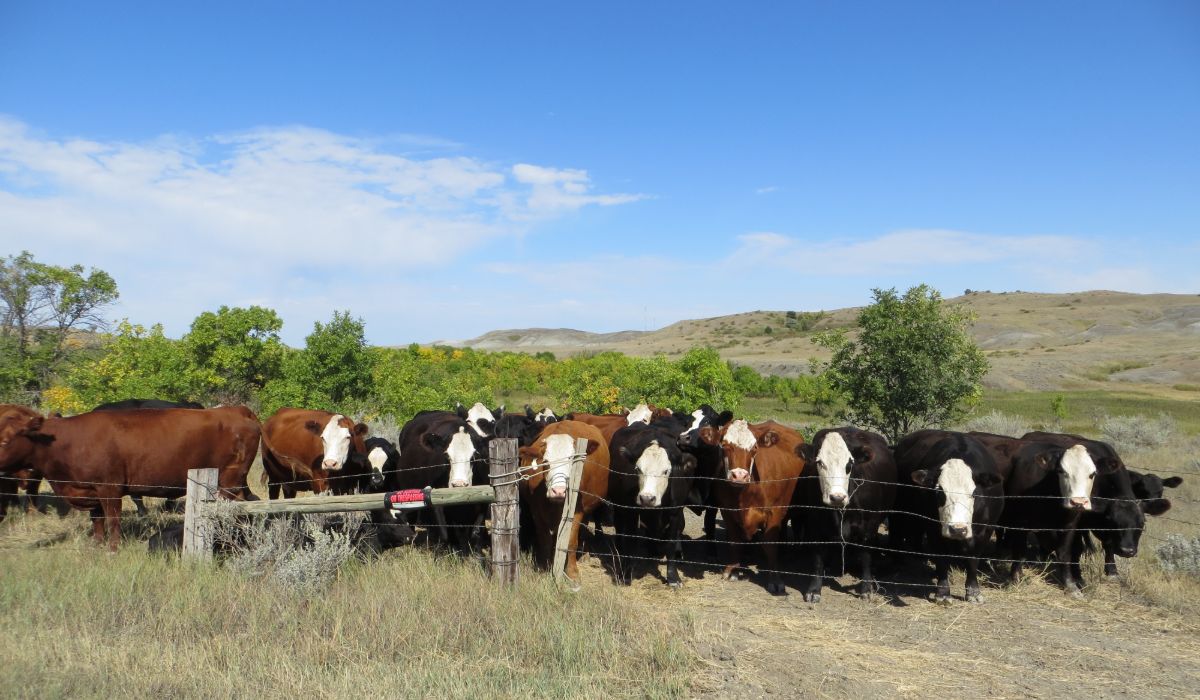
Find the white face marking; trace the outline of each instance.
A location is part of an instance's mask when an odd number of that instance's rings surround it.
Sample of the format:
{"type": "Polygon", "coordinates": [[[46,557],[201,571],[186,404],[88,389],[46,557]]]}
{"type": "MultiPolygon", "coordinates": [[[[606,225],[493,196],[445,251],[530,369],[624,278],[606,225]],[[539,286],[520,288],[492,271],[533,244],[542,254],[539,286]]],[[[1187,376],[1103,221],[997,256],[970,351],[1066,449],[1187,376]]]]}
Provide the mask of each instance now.
{"type": "Polygon", "coordinates": [[[657,506],[662,504],[663,498],[672,468],[667,451],[659,445],[657,441],[652,441],[645,449],[637,461],[636,466],[638,473],[639,488],[638,503],[643,506],[657,506]]]}
{"type": "Polygon", "coordinates": [[[574,448],[575,438],[569,434],[557,433],[546,437],[544,455],[548,468],[546,476],[547,493],[555,497],[565,497],[569,481],[570,470],[574,454],[574,448]]]}
{"type": "Polygon", "coordinates": [[[849,499],[849,474],[852,455],[841,434],[837,432],[826,433],[817,457],[817,464],[822,500],[825,505],[834,505],[833,498],[837,497],[838,505],[845,507],[849,499]]]}
{"type": "Polygon", "coordinates": [[[943,536],[951,539],[955,538],[951,533],[951,527],[966,527],[965,538],[973,537],[972,526],[975,484],[970,467],[960,459],[949,459],[941,468],[937,485],[944,493],[945,500],[939,511],[943,536]]]}
{"type": "Polygon", "coordinates": [[[702,410],[698,409],[692,413],[693,421],[691,425],[681,433],[681,437],[699,428],[704,419],[705,415],[702,410]]]}
{"type": "Polygon", "coordinates": [[[736,447],[749,451],[755,449],[757,445],[757,439],[750,429],[747,421],[742,419],[738,419],[729,424],[723,439],[724,442],[736,447]]]}
{"type": "Polygon", "coordinates": [[[381,471],[386,463],[387,461],[387,453],[380,447],[374,447],[368,454],[367,459],[374,469],[381,471]]]}
{"type": "Polygon", "coordinates": [[[1085,510],[1092,510],[1090,498],[1096,468],[1086,448],[1081,445],[1074,445],[1065,451],[1061,460],[1060,465],[1062,470],[1059,474],[1060,485],[1064,498],[1064,506],[1068,508],[1079,507],[1085,510]]]}
{"type": "Polygon", "coordinates": [[[321,435],[323,450],[322,468],[328,471],[333,471],[342,469],[348,457],[351,437],[350,430],[338,424],[345,417],[341,415],[334,415],[326,425],[321,435]]]}
{"type": "Polygon", "coordinates": [[[554,420],[557,418],[551,409],[545,408],[535,416],[535,420],[541,422],[548,422],[554,420]]]}
{"type": "Polygon", "coordinates": [[[478,420],[485,419],[494,423],[495,419],[491,411],[485,407],[482,403],[476,402],[469,410],[466,420],[474,432],[481,437],[489,437],[478,425],[478,420]]]}
{"type": "Polygon", "coordinates": [[[471,465],[471,459],[475,453],[474,445],[469,434],[467,434],[464,428],[460,427],[458,432],[452,438],[446,451],[450,465],[449,486],[454,487],[471,486],[473,476],[471,465]]]}
{"type": "Polygon", "coordinates": [[[642,403],[636,406],[627,416],[627,425],[631,425],[637,422],[649,423],[652,416],[652,412],[646,404],[642,403]]]}

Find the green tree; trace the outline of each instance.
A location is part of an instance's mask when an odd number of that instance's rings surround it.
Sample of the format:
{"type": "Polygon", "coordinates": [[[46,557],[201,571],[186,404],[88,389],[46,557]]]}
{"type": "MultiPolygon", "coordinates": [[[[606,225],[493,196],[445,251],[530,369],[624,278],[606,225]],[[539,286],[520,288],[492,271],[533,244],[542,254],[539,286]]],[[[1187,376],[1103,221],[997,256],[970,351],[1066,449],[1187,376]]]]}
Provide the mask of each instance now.
{"type": "Polygon", "coordinates": [[[203,312],[193,321],[190,331],[183,337],[182,342],[191,363],[199,390],[218,401],[226,403],[245,403],[279,373],[285,350],[279,337],[282,321],[274,310],[257,306],[246,308],[221,306],[217,312],[203,312]]]}
{"type": "MultiPolygon", "coordinates": [[[[188,359],[179,342],[166,338],[160,323],[148,329],[123,320],[99,357],[76,364],[67,374],[65,383],[73,398],[86,410],[101,403],[129,398],[158,398],[172,400],[193,399],[193,383],[189,376],[188,359]]],[[[69,408],[60,397],[58,406],[46,406],[51,409],[69,408]]]]}
{"type": "Polygon", "coordinates": [[[80,331],[92,332],[107,327],[100,310],[118,298],[117,284],[107,272],[93,268],[87,271],[80,265],[61,267],[37,262],[28,251],[0,260],[0,351],[0,393],[9,393],[15,389],[34,390],[47,387],[69,353],[72,333],[80,331]]]}
{"type": "Polygon", "coordinates": [[[289,366],[289,376],[304,388],[305,407],[345,412],[350,404],[358,404],[366,400],[371,384],[373,359],[366,345],[364,324],[361,319],[352,318],[349,311],[335,313],[328,323],[315,322],[313,332],[307,336],[304,351],[289,366]]]}
{"type": "Polygon", "coordinates": [[[858,424],[881,431],[891,442],[916,429],[947,424],[964,414],[965,405],[977,400],[981,393],[980,383],[989,365],[967,331],[974,318],[965,308],[945,306],[939,292],[921,284],[900,295],[894,290],[873,290],[874,302],[862,310],[857,318],[858,336],[853,341],[842,331],[819,333],[813,341],[834,350],[826,372],[832,387],[845,395],[847,403],[841,417],[858,424]]]}

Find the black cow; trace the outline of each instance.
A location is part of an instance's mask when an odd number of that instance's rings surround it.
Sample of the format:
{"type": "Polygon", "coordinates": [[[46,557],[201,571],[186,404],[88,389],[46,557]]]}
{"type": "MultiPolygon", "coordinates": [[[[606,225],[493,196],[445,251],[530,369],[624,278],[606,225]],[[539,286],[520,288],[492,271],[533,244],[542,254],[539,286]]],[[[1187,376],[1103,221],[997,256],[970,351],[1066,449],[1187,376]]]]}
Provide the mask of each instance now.
{"type": "MultiPolygon", "coordinates": [[[[487,443],[474,432],[466,420],[451,412],[443,411],[426,411],[418,414],[401,429],[397,445],[400,454],[396,470],[384,478],[387,491],[427,487],[452,488],[488,483],[487,443]]],[[[482,506],[465,505],[444,508],[446,525],[454,531],[455,540],[463,547],[469,547],[477,536],[478,526],[482,524],[485,511],[482,506]]],[[[419,516],[426,525],[431,514],[421,510],[419,516]]]]}
{"type": "Polygon", "coordinates": [[[491,437],[498,438],[516,438],[520,447],[529,447],[537,438],[543,428],[551,422],[556,422],[557,418],[543,416],[535,413],[530,406],[526,404],[524,413],[505,413],[495,421],[491,437]]]}
{"type": "Polygon", "coordinates": [[[894,452],[897,465],[898,483],[911,485],[901,488],[897,496],[897,520],[917,521],[917,529],[924,529],[936,567],[937,584],[934,598],[938,602],[949,602],[949,570],[952,559],[963,559],[967,570],[966,599],[971,602],[982,602],[978,579],[978,561],[1004,509],[1003,484],[992,455],[980,442],[968,435],[954,434],[938,440],[924,449],[917,449],[904,438],[894,452]]]}
{"type": "Polygon", "coordinates": [[[726,477],[722,464],[724,456],[720,446],[719,430],[733,419],[733,413],[729,411],[717,413],[711,405],[705,404],[689,414],[675,413],[691,420],[679,433],[679,445],[697,459],[696,474],[688,494],[687,504],[692,511],[704,516],[703,530],[710,549],[715,548],[715,524],[719,510],[716,506],[713,494],[713,485],[726,477]]]}
{"type": "MultiPolygon", "coordinates": [[[[682,451],[678,445],[678,433],[663,427],[638,422],[617,431],[611,440],[608,500],[612,501],[618,556],[645,549],[634,545],[632,536],[638,535],[639,520],[645,527],[646,536],[659,542],[658,555],[667,557],[667,584],[674,588],[682,586],[677,567],[677,560],[682,558],[681,538],[684,526],[684,508],[696,466],[695,457],[682,451]]],[[[618,566],[620,582],[630,584],[634,565],[618,566]]]]}
{"type": "MultiPolygon", "coordinates": [[[[877,589],[871,567],[871,547],[879,544],[879,530],[886,513],[892,509],[895,501],[897,469],[891,451],[883,437],[874,433],[850,427],[820,430],[811,442],[797,446],[797,452],[811,467],[807,467],[793,496],[793,523],[799,526],[805,542],[842,542],[867,546],[857,547],[861,569],[859,595],[868,599],[877,589]]],[[[834,555],[833,545],[813,544],[810,549],[809,582],[802,596],[806,602],[820,602],[823,584],[825,555],[834,555]]]]}
{"type": "MultiPolygon", "coordinates": [[[[1064,446],[1083,445],[1101,473],[1096,477],[1092,510],[1084,517],[1081,528],[1105,533],[1106,551],[1112,551],[1114,555],[1128,558],[1136,556],[1140,540],[1145,524],[1145,516],[1163,514],[1170,506],[1169,501],[1141,501],[1135,492],[1130,471],[1110,444],[1076,435],[1044,432],[1031,432],[1022,437],[1064,446]]],[[[1082,553],[1084,542],[1082,536],[1076,538],[1076,548],[1082,553]]],[[[1075,566],[1074,577],[1082,585],[1081,571],[1075,566]]]]}
{"type": "MultiPolygon", "coordinates": [[[[93,408],[93,412],[100,411],[146,409],[164,409],[175,408],[204,409],[203,405],[189,401],[175,402],[166,400],[130,398],[101,404],[93,408]]],[[[148,512],[141,495],[132,495],[130,496],[140,516],[145,516],[148,512]]],[[[180,506],[177,498],[169,498],[164,501],[162,510],[179,512],[180,506]]]]}

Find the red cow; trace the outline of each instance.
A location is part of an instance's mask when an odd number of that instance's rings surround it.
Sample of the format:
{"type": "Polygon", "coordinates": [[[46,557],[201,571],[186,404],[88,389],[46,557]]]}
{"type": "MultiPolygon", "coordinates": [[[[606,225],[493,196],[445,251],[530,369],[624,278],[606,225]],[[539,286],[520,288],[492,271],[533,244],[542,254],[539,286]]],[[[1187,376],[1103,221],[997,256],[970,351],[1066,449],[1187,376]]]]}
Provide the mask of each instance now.
{"type": "Polygon", "coordinates": [[[299,490],[309,490],[319,494],[330,490],[339,494],[352,493],[356,487],[363,488],[371,475],[365,444],[368,428],[364,423],[355,424],[345,416],[324,411],[282,407],[266,421],[262,429],[263,465],[271,499],[277,498],[281,489],[284,497],[293,498],[299,490]]]}

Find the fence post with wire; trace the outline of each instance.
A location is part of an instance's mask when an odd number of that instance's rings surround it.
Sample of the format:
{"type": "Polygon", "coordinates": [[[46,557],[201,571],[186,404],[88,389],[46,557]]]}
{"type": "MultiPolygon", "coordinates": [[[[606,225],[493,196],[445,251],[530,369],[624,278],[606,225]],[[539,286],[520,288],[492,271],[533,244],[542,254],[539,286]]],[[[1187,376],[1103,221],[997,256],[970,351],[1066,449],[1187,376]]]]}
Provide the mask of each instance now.
{"type": "Polygon", "coordinates": [[[570,469],[567,492],[557,533],[552,570],[554,577],[559,580],[566,579],[566,561],[571,533],[574,523],[574,518],[584,463],[587,453],[588,439],[583,437],[575,439],[575,448],[570,469]]]}
{"type": "Polygon", "coordinates": [[[496,496],[491,505],[491,571],[494,579],[504,585],[515,586],[519,579],[519,503],[518,484],[519,480],[517,452],[518,442],[515,438],[497,438],[489,443],[489,480],[496,496]]]}

